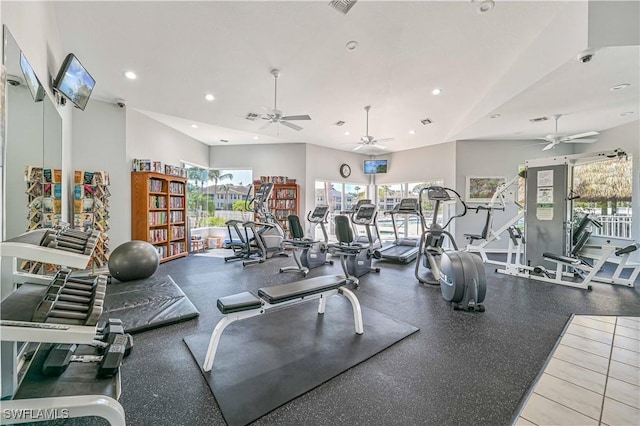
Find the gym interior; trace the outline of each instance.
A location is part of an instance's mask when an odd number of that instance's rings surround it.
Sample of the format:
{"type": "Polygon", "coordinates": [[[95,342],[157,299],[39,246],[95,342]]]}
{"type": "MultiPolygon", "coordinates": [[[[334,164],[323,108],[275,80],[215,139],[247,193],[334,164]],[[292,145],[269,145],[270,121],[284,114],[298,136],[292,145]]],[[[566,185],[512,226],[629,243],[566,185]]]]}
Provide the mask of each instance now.
{"type": "Polygon", "coordinates": [[[640,191],[640,2],[493,2],[364,2],[337,2],[1,2],[0,21],[3,25],[1,239],[2,424],[253,424],[640,425],[640,229],[640,191]]]}

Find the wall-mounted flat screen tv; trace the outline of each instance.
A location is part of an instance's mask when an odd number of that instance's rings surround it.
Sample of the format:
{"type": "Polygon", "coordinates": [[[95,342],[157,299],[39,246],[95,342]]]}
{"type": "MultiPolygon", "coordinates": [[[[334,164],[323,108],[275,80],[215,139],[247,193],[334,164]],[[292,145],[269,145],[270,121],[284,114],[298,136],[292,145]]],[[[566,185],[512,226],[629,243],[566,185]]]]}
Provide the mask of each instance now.
{"type": "Polygon", "coordinates": [[[70,53],[65,59],[54,82],[54,88],[62,94],[74,104],[78,109],[84,110],[90,97],[95,84],[95,81],[83,66],[74,54],[70,53]]]}
{"type": "Polygon", "coordinates": [[[370,174],[387,173],[388,164],[388,160],[364,160],[364,174],[370,174]]]}
{"type": "Polygon", "coordinates": [[[39,102],[43,100],[45,95],[44,89],[37,77],[33,69],[28,61],[25,56],[23,52],[20,52],[20,66],[25,79],[26,84],[28,87],[35,102],[39,102]]]}

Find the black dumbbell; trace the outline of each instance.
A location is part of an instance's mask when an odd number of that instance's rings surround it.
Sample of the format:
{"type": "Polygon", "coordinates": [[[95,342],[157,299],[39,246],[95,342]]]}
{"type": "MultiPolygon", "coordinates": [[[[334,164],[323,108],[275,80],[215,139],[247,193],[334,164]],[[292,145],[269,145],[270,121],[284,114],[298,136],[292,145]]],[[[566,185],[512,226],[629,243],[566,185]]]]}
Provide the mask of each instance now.
{"type": "Polygon", "coordinates": [[[90,255],[93,250],[93,247],[83,247],[85,246],[79,247],[74,244],[71,246],[72,243],[68,243],[55,241],[50,241],[45,247],[58,249],[85,255],[90,255]]]}
{"type": "Polygon", "coordinates": [[[77,349],[77,344],[57,344],[51,348],[43,364],[42,373],[47,376],[57,376],[62,374],[67,368],[71,362],[92,362],[99,363],[97,374],[99,378],[109,377],[113,377],[117,372],[123,360],[125,351],[125,335],[118,335],[103,355],[99,356],[93,355],[85,355],[79,356],[73,355],[77,349]]]}
{"type": "Polygon", "coordinates": [[[124,343],[125,349],[125,357],[129,355],[133,347],[133,337],[129,334],[125,333],[121,320],[117,319],[109,319],[109,322],[99,330],[99,334],[94,341],[93,345],[99,348],[99,351],[102,351],[115,341],[116,337],[121,335],[125,336],[126,339],[124,343]]]}
{"type": "Polygon", "coordinates": [[[85,241],[91,237],[92,237],[93,233],[94,232],[88,232],[76,230],[68,229],[64,230],[58,234],[60,237],[64,237],[73,238],[79,240],[83,240],[85,241]]]}
{"type": "Polygon", "coordinates": [[[62,318],[72,320],[76,320],[82,324],[87,325],[95,325],[103,310],[103,301],[105,296],[106,284],[103,284],[92,292],[81,290],[69,289],[56,285],[51,285],[48,289],[44,297],[37,307],[32,317],[32,322],[45,322],[49,319],[56,318],[62,318]]]}

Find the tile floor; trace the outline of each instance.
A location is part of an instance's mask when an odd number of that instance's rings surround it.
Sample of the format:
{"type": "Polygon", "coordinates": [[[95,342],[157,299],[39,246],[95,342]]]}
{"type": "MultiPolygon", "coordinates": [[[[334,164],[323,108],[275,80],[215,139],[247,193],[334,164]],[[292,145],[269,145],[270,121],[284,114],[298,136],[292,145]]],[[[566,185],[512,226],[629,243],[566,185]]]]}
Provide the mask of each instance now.
{"type": "Polygon", "coordinates": [[[515,425],[640,425],[640,317],[591,316],[575,315],[571,321],[528,399],[515,425]]]}

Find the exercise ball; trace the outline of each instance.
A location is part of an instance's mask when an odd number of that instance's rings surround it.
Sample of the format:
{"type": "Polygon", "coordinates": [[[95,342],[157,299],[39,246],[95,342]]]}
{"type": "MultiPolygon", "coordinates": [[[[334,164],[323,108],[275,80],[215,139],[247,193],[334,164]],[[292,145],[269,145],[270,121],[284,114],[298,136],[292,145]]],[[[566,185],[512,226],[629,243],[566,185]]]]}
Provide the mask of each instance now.
{"type": "Polygon", "coordinates": [[[115,249],[110,256],[108,264],[108,268],[111,275],[119,281],[128,281],[147,278],[154,274],[158,267],[159,263],[159,255],[154,246],[144,241],[134,240],[122,244],[115,249]]]}

